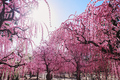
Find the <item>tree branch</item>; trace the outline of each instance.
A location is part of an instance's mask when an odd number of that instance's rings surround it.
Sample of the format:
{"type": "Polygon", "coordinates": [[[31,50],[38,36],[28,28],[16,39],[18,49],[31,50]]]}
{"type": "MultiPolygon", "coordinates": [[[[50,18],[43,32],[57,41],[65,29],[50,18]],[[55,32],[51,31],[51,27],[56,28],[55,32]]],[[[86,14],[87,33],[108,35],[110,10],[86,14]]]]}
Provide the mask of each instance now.
{"type": "Polygon", "coordinates": [[[8,64],[4,62],[0,62],[0,64],[2,64],[6,65],[10,67],[12,67],[19,68],[17,67],[21,66],[25,65],[25,63],[21,64],[13,65],[8,64]]]}

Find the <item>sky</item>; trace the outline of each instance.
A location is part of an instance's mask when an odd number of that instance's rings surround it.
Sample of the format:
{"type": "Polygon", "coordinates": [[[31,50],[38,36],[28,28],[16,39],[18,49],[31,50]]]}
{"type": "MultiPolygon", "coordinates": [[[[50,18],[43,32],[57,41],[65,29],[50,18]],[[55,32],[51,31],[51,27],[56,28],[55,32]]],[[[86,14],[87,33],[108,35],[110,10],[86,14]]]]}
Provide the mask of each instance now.
{"type": "Polygon", "coordinates": [[[87,4],[91,1],[89,0],[47,0],[49,4],[51,11],[51,17],[52,21],[51,22],[53,27],[59,27],[61,23],[68,19],[69,15],[74,14],[75,14],[76,11],[78,15],[79,14],[83,12],[84,12],[85,8],[86,10],[87,4]]]}

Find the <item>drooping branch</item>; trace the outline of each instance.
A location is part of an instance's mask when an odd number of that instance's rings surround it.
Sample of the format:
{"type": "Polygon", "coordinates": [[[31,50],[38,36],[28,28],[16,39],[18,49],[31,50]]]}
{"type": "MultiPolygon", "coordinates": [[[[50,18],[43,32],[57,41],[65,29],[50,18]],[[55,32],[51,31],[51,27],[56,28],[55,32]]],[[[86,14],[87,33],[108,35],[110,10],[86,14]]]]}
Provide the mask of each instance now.
{"type": "Polygon", "coordinates": [[[3,64],[9,66],[9,67],[13,67],[18,68],[20,66],[26,65],[24,64],[26,63],[14,65],[11,65],[7,63],[0,61],[0,64],[3,64]]]}
{"type": "Polygon", "coordinates": [[[6,56],[1,59],[0,60],[1,61],[2,61],[7,58],[14,53],[12,51],[12,53],[6,56]]]}
{"type": "Polygon", "coordinates": [[[14,3],[12,7],[8,6],[8,4],[4,1],[6,0],[2,0],[3,7],[1,12],[0,15],[0,30],[4,21],[12,21],[13,20],[15,15],[14,12],[15,8],[14,3]],[[7,5],[11,10],[7,12],[5,12],[6,6],[4,5],[7,5]],[[7,16],[6,17],[6,15],[7,15],[7,16]]]}
{"type": "Polygon", "coordinates": [[[105,49],[104,47],[101,46],[101,44],[98,43],[96,43],[94,41],[87,41],[87,40],[85,41],[84,42],[83,41],[81,42],[81,40],[79,40],[79,38],[77,38],[78,41],[80,41],[80,44],[93,44],[94,46],[99,47],[104,54],[108,53],[107,54],[110,54],[114,56],[108,59],[120,60],[120,57],[118,57],[118,56],[120,56],[120,54],[116,52],[113,52],[113,48],[112,45],[111,45],[110,40],[107,41],[108,42],[109,49],[108,49],[107,48],[105,49]],[[117,56],[117,58],[114,57],[117,56]],[[101,47],[101,48],[100,47],[101,47]]]}
{"type": "MultiPolygon", "coordinates": [[[[6,36],[15,35],[19,38],[27,39],[28,38],[24,38],[18,35],[18,32],[16,32],[16,29],[18,29],[24,32],[24,31],[28,30],[28,28],[24,29],[23,29],[19,27],[14,27],[12,32],[10,29],[0,29],[0,32],[7,32],[8,35],[6,36]]],[[[1,35],[4,36],[6,35],[1,35]]]]}

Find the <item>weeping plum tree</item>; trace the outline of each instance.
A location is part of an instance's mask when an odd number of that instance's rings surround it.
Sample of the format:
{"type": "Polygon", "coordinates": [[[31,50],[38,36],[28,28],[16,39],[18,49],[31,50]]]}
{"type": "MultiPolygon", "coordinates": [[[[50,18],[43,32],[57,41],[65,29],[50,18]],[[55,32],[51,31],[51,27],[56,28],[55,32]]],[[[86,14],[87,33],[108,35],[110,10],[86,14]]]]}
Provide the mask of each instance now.
{"type": "Polygon", "coordinates": [[[39,45],[41,46],[37,47],[39,48],[35,50],[33,54],[33,61],[34,61],[36,65],[35,69],[36,67],[36,72],[40,73],[38,71],[44,72],[45,73],[46,72],[47,73],[46,78],[47,80],[51,80],[52,78],[52,73],[60,72],[58,71],[64,66],[62,65],[64,61],[61,57],[60,55],[61,51],[57,49],[53,48],[55,47],[53,46],[50,44],[51,45],[47,44],[44,44],[44,46],[39,45]],[[41,70],[38,70],[39,69],[41,70]]]}
{"type": "Polygon", "coordinates": [[[85,69],[85,72],[89,71],[91,74],[91,78],[93,79],[97,79],[102,80],[103,79],[107,80],[108,78],[108,74],[112,74],[111,75],[113,74],[112,67],[113,69],[112,65],[113,67],[111,60],[103,57],[105,56],[105,55],[98,53],[100,54],[96,53],[98,54],[93,55],[90,61],[88,62],[92,65],[87,69],[85,69]],[[96,75],[96,78],[92,76],[95,75],[96,75]],[[104,78],[102,77],[105,76],[104,78]],[[100,78],[100,76],[101,76],[101,77],[100,78]]]}
{"type": "MultiPolygon", "coordinates": [[[[112,59],[119,60],[119,29],[120,23],[119,18],[120,10],[119,8],[120,4],[119,0],[104,0],[102,4],[98,6],[94,5],[100,0],[96,0],[95,2],[91,3],[89,3],[87,9],[82,14],[78,15],[74,15],[73,14],[74,18],[66,20],[61,26],[62,29],[63,27],[64,32],[68,32],[68,33],[73,35],[79,43],[80,44],[91,44],[90,47],[92,46],[97,48],[102,52],[107,55],[108,55],[107,57],[112,59]]],[[[64,36],[64,39],[68,37],[64,36]]]]}
{"type": "MultiPolygon", "coordinates": [[[[38,0],[0,0],[0,54],[0,67],[1,67],[0,71],[3,76],[2,80],[4,79],[4,77],[12,77],[8,80],[13,80],[12,76],[11,75],[12,70],[14,72],[16,68],[18,72],[21,68],[18,67],[22,67],[23,70],[22,75],[24,75],[24,66],[25,66],[27,62],[25,60],[25,56],[27,55],[29,46],[32,45],[32,41],[31,36],[32,38],[34,31],[32,30],[37,29],[33,23],[32,20],[29,19],[29,15],[31,10],[32,9],[38,5],[38,0]],[[7,71],[10,72],[10,73],[7,73],[7,71]],[[7,76],[3,75],[6,74],[7,76]],[[8,75],[10,74],[10,76],[8,75]]],[[[44,1],[47,3],[47,1],[45,0],[44,1]]],[[[2,77],[1,75],[0,77],[2,77]]],[[[35,34],[36,36],[36,33],[35,34]]],[[[13,75],[14,77],[14,74],[13,75]]]]}
{"type": "MultiPolygon", "coordinates": [[[[66,33],[66,32],[74,36],[79,43],[80,44],[90,44],[89,47],[94,47],[101,51],[104,54],[108,55],[107,58],[113,59],[115,60],[119,60],[119,29],[120,23],[119,19],[120,19],[119,15],[120,13],[119,9],[120,4],[119,0],[104,0],[102,4],[98,6],[94,5],[100,0],[96,0],[95,2],[89,3],[87,9],[82,14],[78,15],[74,15],[73,14],[74,18],[66,20],[65,22],[61,24],[61,30],[65,30],[62,32],[66,33]]],[[[66,40],[67,38],[67,36],[64,36],[63,39],[66,40]]]]}
{"type": "Polygon", "coordinates": [[[37,75],[37,80],[39,79],[39,73],[42,73],[43,68],[44,68],[39,60],[40,59],[35,59],[31,60],[31,61],[27,63],[27,72],[30,77],[29,78],[30,80],[33,76],[34,74],[34,76],[37,75]]]}
{"type": "MultiPolygon", "coordinates": [[[[63,72],[67,72],[67,73],[75,73],[75,72],[78,73],[76,74],[76,78],[77,80],[81,80],[82,77],[80,77],[81,73],[86,73],[86,74],[89,73],[89,74],[93,74],[95,72],[98,73],[100,72],[103,71],[104,73],[105,71],[107,72],[106,70],[107,70],[108,67],[108,64],[107,64],[108,58],[107,59],[106,58],[103,60],[103,58],[101,56],[103,56],[101,53],[97,48],[94,48],[95,47],[89,44],[79,44],[79,41],[75,38],[75,36],[73,35],[74,31],[68,32],[67,31],[64,31],[64,28],[60,28],[58,29],[52,33],[52,36],[51,37],[50,40],[54,42],[54,44],[56,44],[59,45],[59,47],[62,50],[63,53],[60,56],[64,59],[64,63],[66,64],[63,66],[63,68],[62,68],[63,70],[62,70],[63,72]],[[99,62],[100,63],[100,61],[102,61],[103,60],[102,64],[104,62],[104,60],[107,60],[105,61],[106,62],[105,65],[102,66],[100,64],[97,64],[99,62]],[[98,68],[98,67],[102,67],[102,68],[98,68]],[[63,36],[63,35],[65,35],[63,36]],[[54,34],[55,34],[55,35],[54,34]],[[98,56],[97,56],[98,55],[98,56]]],[[[53,43],[52,43],[53,44],[53,43]]],[[[99,76],[98,76],[99,77],[99,76]]]]}
{"type": "MultiPolygon", "coordinates": [[[[112,61],[110,60],[114,60],[119,61],[120,59],[120,46],[119,48],[120,42],[120,29],[119,31],[120,23],[120,1],[118,0],[101,0],[102,1],[103,1],[101,5],[97,5],[96,3],[100,1],[100,0],[95,0],[96,1],[91,0],[91,1],[88,5],[85,11],[85,12],[82,13],[78,15],[71,15],[66,21],[61,24],[60,28],[53,32],[53,37],[52,35],[51,40],[55,42],[56,43],[60,44],[60,46],[62,46],[64,51],[69,50],[69,54],[74,53],[73,49],[74,50],[75,49],[79,51],[80,48],[76,45],[82,45],[87,46],[87,50],[85,47],[83,50],[80,51],[88,51],[88,55],[96,55],[96,53],[100,55],[102,54],[105,57],[103,58],[99,56],[99,59],[97,60],[106,60],[105,64],[107,61],[108,63],[112,61]],[[72,44],[73,42],[76,47],[77,48],[72,48],[72,44]],[[70,43],[71,45],[66,44],[66,43],[70,43]]],[[[90,57],[93,58],[90,60],[95,61],[95,59],[94,57],[90,57]]],[[[84,55],[87,52],[83,52],[84,55]]],[[[98,66],[100,66],[99,64],[98,66]]]]}
{"type": "MultiPolygon", "coordinates": [[[[86,68],[91,66],[92,65],[88,64],[89,59],[90,61],[91,55],[92,54],[90,54],[87,46],[86,45],[82,45],[77,43],[76,40],[75,41],[73,37],[72,39],[70,38],[66,40],[68,41],[66,43],[65,41],[65,46],[67,50],[65,51],[65,55],[67,56],[62,56],[62,57],[66,62],[70,62],[67,64],[71,63],[71,66],[75,67],[72,69],[74,69],[72,73],[76,72],[77,74],[76,73],[76,78],[77,80],[81,80],[81,76],[80,78],[81,73],[84,73],[84,71],[83,67],[86,68]]],[[[70,69],[67,71],[71,70],[71,67],[67,68],[70,69]]]]}

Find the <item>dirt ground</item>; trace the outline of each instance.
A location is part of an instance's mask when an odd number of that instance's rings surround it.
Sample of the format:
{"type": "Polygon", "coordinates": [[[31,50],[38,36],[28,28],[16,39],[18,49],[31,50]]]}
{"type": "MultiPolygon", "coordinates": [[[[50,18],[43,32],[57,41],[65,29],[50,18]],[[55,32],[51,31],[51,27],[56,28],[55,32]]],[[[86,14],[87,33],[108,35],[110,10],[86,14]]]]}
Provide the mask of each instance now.
{"type": "MultiPolygon", "coordinates": [[[[54,78],[51,80],[76,80],[75,77],[71,78],[70,79],[68,75],[65,75],[66,78],[54,78]]],[[[118,80],[118,77],[112,76],[113,75],[108,75],[107,80],[118,80]]],[[[27,79],[21,78],[19,79],[21,80],[36,80],[36,76],[35,76],[30,79],[29,79],[29,75],[26,76],[27,79]]],[[[81,80],[92,80],[90,75],[87,75],[87,77],[83,77],[83,75],[81,80]]],[[[44,74],[45,75],[40,75],[39,78],[39,80],[46,80],[46,75],[44,74]]],[[[106,77],[103,75],[100,76],[101,80],[106,80],[106,77]]],[[[96,76],[93,76],[95,80],[99,80],[97,78],[95,79],[96,76]]]]}

